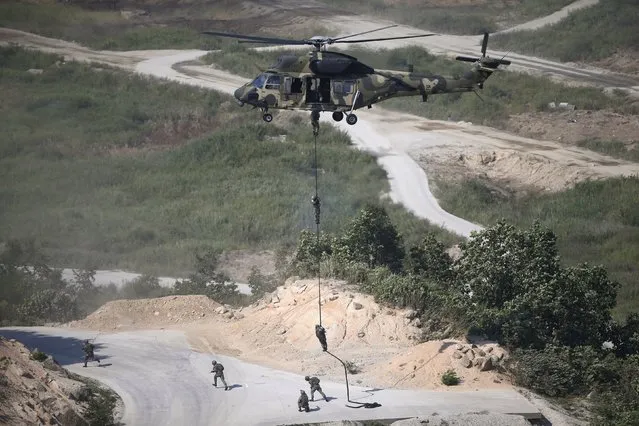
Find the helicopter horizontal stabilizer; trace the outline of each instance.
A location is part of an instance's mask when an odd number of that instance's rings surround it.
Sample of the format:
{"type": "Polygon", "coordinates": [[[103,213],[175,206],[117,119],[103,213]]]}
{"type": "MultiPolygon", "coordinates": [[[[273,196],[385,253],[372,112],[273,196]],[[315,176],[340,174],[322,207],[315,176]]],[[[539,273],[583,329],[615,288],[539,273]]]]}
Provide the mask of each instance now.
{"type": "Polygon", "coordinates": [[[504,65],[506,66],[511,64],[511,61],[503,59],[504,58],[499,59],[493,58],[486,56],[486,52],[489,34],[490,33],[484,33],[481,50],[482,56],[480,57],[458,56],[455,58],[457,61],[468,62],[474,63],[479,61],[482,67],[492,69],[496,69],[500,65],[504,65]]]}

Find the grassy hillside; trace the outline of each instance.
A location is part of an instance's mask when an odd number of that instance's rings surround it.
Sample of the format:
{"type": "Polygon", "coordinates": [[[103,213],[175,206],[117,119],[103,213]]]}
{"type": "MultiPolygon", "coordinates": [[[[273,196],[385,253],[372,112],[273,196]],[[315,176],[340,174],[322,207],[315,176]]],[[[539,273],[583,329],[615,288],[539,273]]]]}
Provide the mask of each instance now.
{"type": "MultiPolygon", "coordinates": [[[[111,267],[129,268],[150,273],[175,273],[189,270],[194,251],[210,247],[223,249],[272,247],[297,240],[298,230],[315,225],[310,199],[313,193],[312,136],[306,120],[295,118],[301,125],[279,118],[267,125],[257,118],[251,120],[222,94],[173,84],[156,82],[114,70],[73,63],[55,67],[56,56],[5,48],[0,48],[0,91],[3,95],[0,118],[3,136],[0,140],[0,241],[12,238],[32,238],[41,243],[55,265],[111,267]],[[40,76],[25,72],[32,67],[45,70],[40,76]]],[[[319,140],[322,227],[333,232],[346,223],[364,203],[377,200],[388,188],[385,175],[372,158],[350,148],[347,136],[325,127],[319,140]]],[[[410,240],[419,238],[429,226],[409,215],[392,208],[397,224],[410,240]]]]}
{"type": "Polygon", "coordinates": [[[591,7],[576,11],[556,25],[545,27],[535,31],[522,31],[494,36],[495,46],[501,49],[514,51],[558,59],[564,61],[591,61],[608,57],[619,51],[632,50],[639,54],[639,32],[636,27],[639,17],[639,3],[635,0],[605,0],[591,7]]]}
{"type": "Polygon", "coordinates": [[[371,15],[396,22],[413,26],[431,31],[453,34],[480,34],[486,31],[492,32],[552,13],[570,3],[574,0],[516,0],[507,2],[494,0],[466,1],[428,0],[418,2],[407,0],[392,1],[378,0],[353,0],[346,2],[338,0],[323,0],[324,3],[339,10],[345,10],[357,14],[371,15]]]}
{"type": "Polygon", "coordinates": [[[524,228],[538,220],[556,233],[562,259],[568,264],[583,262],[604,265],[613,279],[618,280],[621,284],[616,312],[620,317],[629,312],[639,312],[639,176],[625,178],[618,178],[601,181],[580,183],[572,189],[558,193],[539,196],[514,199],[505,197],[494,191],[480,181],[467,181],[460,186],[441,181],[436,181],[436,195],[444,209],[452,213],[488,226],[503,218],[524,228]]]}
{"type": "Polygon", "coordinates": [[[11,28],[69,41],[74,41],[95,49],[110,50],[181,49],[196,49],[211,50],[230,45],[231,40],[200,35],[201,31],[214,29],[248,33],[275,34],[282,36],[308,37],[316,33],[326,33],[319,25],[298,25],[290,28],[292,17],[304,16],[294,9],[277,13],[265,13],[257,19],[253,9],[233,0],[220,0],[212,2],[205,0],[191,0],[188,5],[166,1],[141,1],[120,2],[117,10],[110,10],[103,1],[100,11],[100,3],[87,2],[81,7],[82,2],[64,3],[43,0],[39,5],[32,1],[4,0],[0,4],[0,26],[11,28]]]}

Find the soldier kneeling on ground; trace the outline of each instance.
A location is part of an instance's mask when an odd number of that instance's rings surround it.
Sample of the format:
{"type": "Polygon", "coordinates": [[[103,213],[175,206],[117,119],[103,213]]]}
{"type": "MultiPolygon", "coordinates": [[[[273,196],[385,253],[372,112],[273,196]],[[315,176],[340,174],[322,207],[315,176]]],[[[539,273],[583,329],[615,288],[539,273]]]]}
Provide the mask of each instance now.
{"type": "Polygon", "coordinates": [[[309,412],[310,410],[308,397],[304,390],[300,390],[300,396],[298,399],[298,411],[302,411],[309,412]]]}
{"type": "Polygon", "coordinates": [[[217,387],[217,380],[219,377],[225,387],[225,391],[230,389],[225,380],[223,371],[225,367],[220,363],[216,363],[218,362],[214,360],[212,363],[213,368],[211,372],[211,373],[215,373],[214,376],[214,386],[217,387]]]}

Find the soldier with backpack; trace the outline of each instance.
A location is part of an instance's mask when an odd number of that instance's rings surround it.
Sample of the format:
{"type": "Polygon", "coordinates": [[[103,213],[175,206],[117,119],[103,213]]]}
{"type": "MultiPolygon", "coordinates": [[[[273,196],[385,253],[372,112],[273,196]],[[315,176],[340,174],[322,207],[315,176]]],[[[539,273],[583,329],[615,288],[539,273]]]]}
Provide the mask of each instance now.
{"type": "Polygon", "coordinates": [[[216,362],[218,361],[213,360],[212,363],[212,369],[211,373],[215,373],[214,376],[214,386],[217,387],[217,380],[219,377],[225,387],[225,391],[230,389],[225,380],[223,370],[224,372],[224,366],[220,363],[216,362]]]}

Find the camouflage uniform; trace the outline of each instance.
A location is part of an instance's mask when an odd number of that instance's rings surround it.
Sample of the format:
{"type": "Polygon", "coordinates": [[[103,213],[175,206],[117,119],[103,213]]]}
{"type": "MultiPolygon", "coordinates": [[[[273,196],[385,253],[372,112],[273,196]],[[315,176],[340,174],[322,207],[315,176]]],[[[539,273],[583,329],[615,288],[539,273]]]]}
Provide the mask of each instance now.
{"type": "Polygon", "coordinates": [[[310,410],[309,404],[309,400],[307,395],[304,390],[300,390],[300,396],[298,399],[298,411],[302,411],[309,412],[310,410]]]}
{"type": "Polygon", "coordinates": [[[223,365],[219,363],[216,362],[218,361],[212,361],[213,368],[211,372],[211,373],[215,373],[214,376],[214,386],[217,387],[217,380],[219,377],[225,387],[225,390],[229,390],[229,388],[225,380],[223,371],[224,369],[223,365]]]}
{"type": "Polygon", "coordinates": [[[320,380],[316,377],[311,377],[307,376],[306,375],[305,380],[309,382],[311,391],[311,397],[310,401],[314,401],[314,394],[316,391],[320,393],[324,399],[328,402],[328,399],[322,390],[320,384],[320,380]]]}
{"type": "Polygon", "coordinates": [[[100,364],[100,360],[95,356],[94,351],[95,348],[93,344],[88,341],[90,340],[86,340],[83,347],[83,351],[85,354],[83,367],[87,367],[87,363],[89,360],[96,361],[100,364]]]}
{"type": "Polygon", "coordinates": [[[319,324],[315,326],[315,329],[316,335],[320,342],[323,349],[323,351],[327,351],[327,342],[326,338],[325,329],[319,324]]]}

